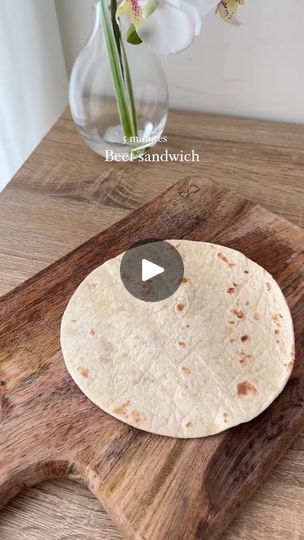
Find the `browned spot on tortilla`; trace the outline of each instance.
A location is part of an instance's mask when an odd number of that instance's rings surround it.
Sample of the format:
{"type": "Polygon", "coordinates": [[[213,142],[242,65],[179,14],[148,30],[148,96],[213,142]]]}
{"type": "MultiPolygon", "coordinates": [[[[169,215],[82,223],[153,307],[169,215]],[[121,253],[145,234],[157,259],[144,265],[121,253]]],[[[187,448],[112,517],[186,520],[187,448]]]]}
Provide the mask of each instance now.
{"type": "Polygon", "coordinates": [[[228,287],[227,293],[232,294],[234,294],[236,292],[236,288],[234,287],[230,287],[229,289],[228,287]]]}
{"type": "Polygon", "coordinates": [[[189,375],[191,372],[190,368],[188,368],[184,366],[183,365],[182,370],[185,374],[189,375]]]}
{"type": "Polygon", "coordinates": [[[180,344],[178,345],[184,348],[186,348],[186,346],[187,346],[185,341],[181,341],[177,343],[180,344]]]}
{"type": "Polygon", "coordinates": [[[126,416],[127,415],[127,411],[130,404],[130,400],[128,400],[128,401],[124,403],[120,406],[116,408],[112,411],[114,414],[126,416]]]}
{"type": "Polygon", "coordinates": [[[266,282],[266,288],[269,292],[271,289],[271,283],[270,282],[266,282]]]}
{"type": "Polygon", "coordinates": [[[147,282],[142,285],[143,289],[147,290],[148,292],[153,290],[153,286],[151,282],[147,282]]]}
{"type": "Polygon", "coordinates": [[[247,300],[245,303],[246,306],[249,306],[250,304],[249,300],[248,302],[247,300]]]}
{"type": "Polygon", "coordinates": [[[95,283],[88,283],[87,286],[88,290],[91,290],[96,288],[97,286],[97,284],[95,283]]]}
{"type": "Polygon", "coordinates": [[[96,335],[96,331],[93,327],[90,331],[90,335],[95,336],[96,335]]]}
{"type": "Polygon", "coordinates": [[[229,324],[235,324],[235,321],[228,321],[229,324]]]}
{"type": "Polygon", "coordinates": [[[289,370],[292,370],[294,365],[294,363],[295,362],[291,361],[288,363],[283,365],[289,370]]]}
{"type": "Polygon", "coordinates": [[[188,283],[189,280],[185,277],[183,277],[181,281],[181,283],[185,283],[183,284],[188,283]]]}
{"type": "Polygon", "coordinates": [[[276,343],[279,344],[281,342],[278,340],[276,340],[276,343]]]}
{"type": "Polygon", "coordinates": [[[221,252],[220,251],[217,255],[218,257],[219,258],[225,262],[225,263],[229,264],[229,262],[226,256],[221,252]]]}
{"type": "Polygon", "coordinates": [[[191,421],[188,421],[186,425],[187,428],[193,427],[191,426],[193,425],[191,421]]]}
{"type": "Polygon", "coordinates": [[[262,317],[258,314],[260,313],[254,313],[253,318],[255,320],[260,320],[261,318],[262,317]]]}
{"type": "Polygon", "coordinates": [[[74,319],[71,320],[72,323],[76,323],[78,321],[74,319]]]}
{"type": "Polygon", "coordinates": [[[189,328],[191,326],[188,324],[187,323],[186,328],[189,328]]]}
{"type": "Polygon", "coordinates": [[[279,313],[277,314],[272,315],[272,319],[278,327],[282,327],[281,326],[280,322],[279,322],[282,317],[282,315],[280,315],[279,313]]]}
{"type": "Polygon", "coordinates": [[[248,270],[244,270],[245,275],[246,274],[249,274],[249,271],[248,270]]]}
{"type": "Polygon", "coordinates": [[[241,364],[245,364],[247,361],[248,360],[252,358],[250,354],[246,354],[243,352],[241,352],[240,355],[240,362],[241,364]]]}
{"type": "Polygon", "coordinates": [[[223,413],[224,418],[224,422],[227,423],[229,416],[230,415],[226,412],[223,413]]]}
{"type": "Polygon", "coordinates": [[[236,264],[229,261],[225,255],[221,252],[220,252],[217,254],[218,258],[219,258],[227,264],[228,264],[229,267],[232,268],[235,266],[236,266],[236,264]]]}
{"type": "Polygon", "coordinates": [[[228,287],[227,293],[231,294],[235,293],[238,286],[238,284],[237,283],[233,282],[233,286],[229,288],[228,287]]]}
{"type": "Polygon", "coordinates": [[[85,367],[81,367],[77,368],[77,369],[82,376],[86,378],[88,378],[90,373],[89,369],[85,367]]]}
{"type": "Polygon", "coordinates": [[[143,291],[144,294],[146,299],[150,299],[154,297],[155,291],[153,285],[151,282],[147,282],[142,285],[143,291]]]}
{"type": "Polygon", "coordinates": [[[274,332],[275,335],[278,336],[280,335],[280,330],[276,329],[274,332]]]}
{"type": "Polygon", "coordinates": [[[234,309],[233,312],[239,319],[243,319],[244,317],[244,312],[242,310],[234,309]]]}
{"type": "Polygon", "coordinates": [[[230,343],[235,343],[236,339],[234,338],[230,338],[229,342],[230,340],[230,343]]]}
{"type": "Polygon", "coordinates": [[[249,336],[247,334],[242,336],[241,337],[241,341],[244,342],[249,340],[249,336]]]}
{"type": "Polygon", "coordinates": [[[257,395],[258,393],[255,387],[250,383],[246,381],[242,382],[237,385],[237,392],[238,396],[245,396],[249,394],[257,395]]]}
{"type": "Polygon", "coordinates": [[[178,312],[179,310],[180,312],[184,310],[184,306],[185,307],[183,303],[180,303],[178,304],[177,305],[178,312]]]}
{"type": "Polygon", "coordinates": [[[135,423],[138,423],[142,421],[145,421],[146,419],[145,415],[140,413],[139,411],[135,410],[133,411],[132,412],[132,417],[135,423]]]}

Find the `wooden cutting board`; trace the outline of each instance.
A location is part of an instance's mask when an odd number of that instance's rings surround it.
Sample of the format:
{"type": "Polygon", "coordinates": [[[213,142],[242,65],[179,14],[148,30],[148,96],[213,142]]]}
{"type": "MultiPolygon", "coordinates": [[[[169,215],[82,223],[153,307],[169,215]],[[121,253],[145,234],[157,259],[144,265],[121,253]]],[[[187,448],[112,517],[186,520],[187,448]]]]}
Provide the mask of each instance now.
{"type": "Polygon", "coordinates": [[[180,182],[164,194],[91,240],[5,296],[0,301],[0,391],[1,401],[0,456],[0,508],[24,488],[44,480],[64,475],[83,480],[102,502],[126,537],[146,540],[217,539],[241,506],[258,486],[304,425],[304,231],[281,218],[208,181],[195,177],[180,182]],[[137,241],[153,237],[162,239],[183,238],[216,242],[240,250],[271,272],[280,284],[291,308],[296,333],[296,366],[285,390],[266,412],[254,421],[208,439],[179,440],[152,435],[127,426],[101,411],[85,398],[67,373],[60,350],[59,331],[62,314],[71,295],[86,275],[109,258],[115,256],[137,241]]]}

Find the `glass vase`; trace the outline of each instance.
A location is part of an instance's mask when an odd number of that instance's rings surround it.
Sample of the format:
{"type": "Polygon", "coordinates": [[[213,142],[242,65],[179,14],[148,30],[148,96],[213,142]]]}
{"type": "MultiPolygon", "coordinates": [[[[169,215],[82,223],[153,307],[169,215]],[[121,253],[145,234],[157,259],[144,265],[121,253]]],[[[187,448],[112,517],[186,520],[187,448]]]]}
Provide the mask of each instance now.
{"type": "Polygon", "coordinates": [[[133,159],[144,153],[147,148],[154,146],[160,138],[166,124],[168,109],[168,89],[165,76],[159,60],[152,50],[143,44],[135,45],[126,43],[122,30],[113,13],[113,3],[109,6],[106,0],[97,0],[94,7],[95,13],[92,34],[76,60],[71,74],[69,90],[69,99],[72,116],[80,134],[93,151],[106,158],[121,160],[133,159]]]}

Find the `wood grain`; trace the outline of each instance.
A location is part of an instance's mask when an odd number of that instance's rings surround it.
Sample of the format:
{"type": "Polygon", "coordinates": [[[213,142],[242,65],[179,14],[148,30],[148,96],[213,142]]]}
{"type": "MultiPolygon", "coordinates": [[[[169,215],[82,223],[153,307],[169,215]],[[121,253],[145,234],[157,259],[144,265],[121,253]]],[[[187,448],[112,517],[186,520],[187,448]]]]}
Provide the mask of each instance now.
{"type": "MultiPolygon", "coordinates": [[[[60,120],[0,197],[0,292],[4,293],[68,251],[151,198],[189,172],[203,171],[206,176],[217,180],[303,226],[304,204],[303,164],[304,160],[304,127],[195,114],[171,113],[168,129],[169,147],[174,152],[186,146],[200,152],[200,164],[130,164],[126,165],[106,163],[95,155],[81,142],[67,114],[60,120]]],[[[50,538],[62,539],[65,534],[79,534],[79,538],[102,539],[109,529],[105,514],[101,510],[95,523],[86,521],[87,509],[92,500],[88,493],[81,516],[84,488],[75,484],[68,488],[75,507],[74,517],[75,529],[70,521],[63,520],[65,505],[72,513],[72,506],[64,498],[66,484],[60,482],[55,491],[50,483],[32,489],[29,495],[21,495],[0,514],[0,535],[4,540],[50,538]],[[58,512],[50,516],[47,502],[49,493],[58,512]],[[27,528],[26,523],[37,520],[42,528],[31,532],[27,528]],[[58,520],[54,528],[53,521],[55,515],[58,520]],[[34,500],[39,501],[39,512],[35,504],[34,500]],[[26,512],[27,519],[22,520],[26,512]]],[[[279,539],[303,537],[302,523],[304,518],[301,502],[303,495],[302,477],[304,464],[301,454],[303,443],[302,437],[275,470],[268,481],[227,534],[229,539],[244,538],[264,539],[267,531],[267,537],[279,539]]]]}
{"type": "Polygon", "coordinates": [[[241,506],[259,485],[277,459],[282,455],[302,428],[304,419],[304,338],[303,331],[304,231],[284,220],[209,181],[192,177],[177,184],[161,196],[84,244],[0,300],[0,378],[2,390],[1,416],[0,503],[2,507],[22,489],[40,481],[59,476],[68,476],[82,479],[107,509],[126,538],[157,540],[189,540],[203,538],[210,540],[218,538],[241,506]],[[270,271],[279,282],[289,303],[293,317],[297,347],[297,364],[286,389],[268,410],[254,421],[207,439],[179,440],[160,437],[131,428],[101,411],[84,397],[69,376],[64,365],[60,348],[59,333],[61,317],[71,294],[88,273],[108,259],[122,252],[135,242],[152,237],[163,239],[175,237],[216,242],[242,251],[270,271]]]}

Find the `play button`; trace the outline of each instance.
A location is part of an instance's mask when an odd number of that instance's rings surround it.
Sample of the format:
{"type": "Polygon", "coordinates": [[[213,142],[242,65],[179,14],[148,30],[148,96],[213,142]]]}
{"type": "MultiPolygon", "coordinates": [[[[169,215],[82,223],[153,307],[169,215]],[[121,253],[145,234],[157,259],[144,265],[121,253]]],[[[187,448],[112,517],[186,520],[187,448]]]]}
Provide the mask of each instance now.
{"type": "Polygon", "coordinates": [[[143,259],[142,262],[142,281],[144,282],[164,272],[165,270],[164,268],[152,262],[145,259],[143,259]]]}
{"type": "Polygon", "coordinates": [[[127,250],[123,256],[120,267],[120,275],[124,286],[131,295],[138,299],[148,302],[155,302],[163,300],[169,297],[176,292],[183,278],[184,268],[182,259],[177,249],[169,242],[158,240],[145,240],[127,250]]]}

